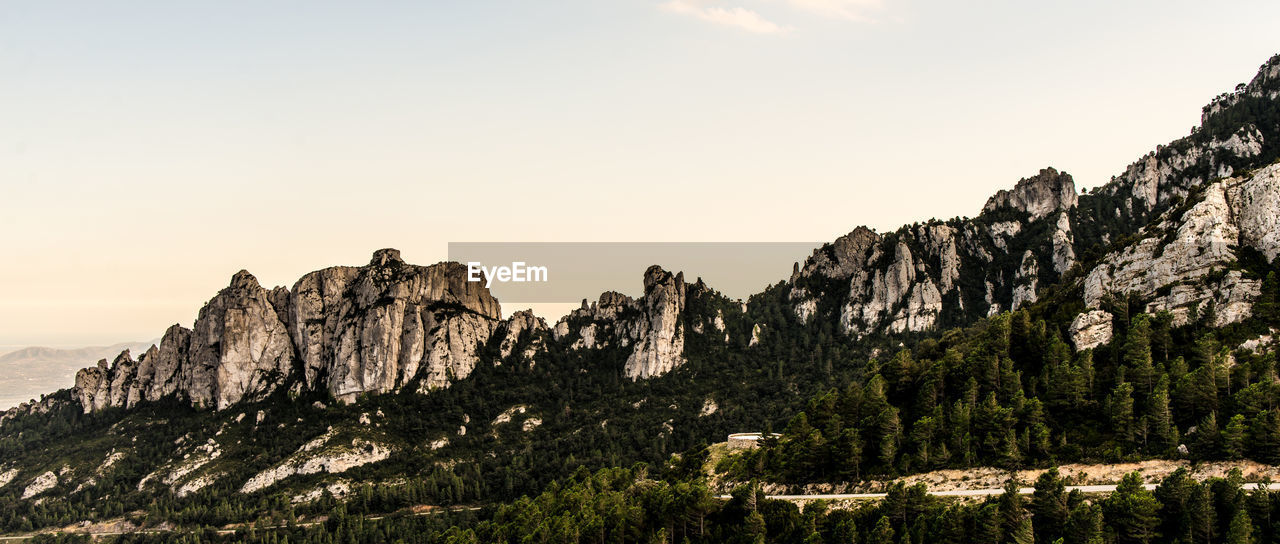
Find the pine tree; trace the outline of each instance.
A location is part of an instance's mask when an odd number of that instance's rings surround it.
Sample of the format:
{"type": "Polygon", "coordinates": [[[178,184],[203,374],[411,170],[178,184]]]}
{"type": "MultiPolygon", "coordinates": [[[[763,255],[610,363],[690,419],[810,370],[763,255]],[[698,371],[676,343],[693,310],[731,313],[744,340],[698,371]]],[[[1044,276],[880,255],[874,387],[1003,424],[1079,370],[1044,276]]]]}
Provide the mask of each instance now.
{"type": "Polygon", "coordinates": [[[1158,522],[1157,514],[1160,505],[1151,492],[1143,488],[1143,482],[1139,472],[1132,472],[1125,475],[1113,493],[1102,503],[1108,524],[1115,530],[1118,543],[1135,543],[1146,544],[1156,536],[1155,532],[1158,522]]]}
{"type": "Polygon", "coordinates": [[[1245,446],[1245,417],[1240,414],[1236,414],[1231,418],[1221,434],[1222,452],[1226,455],[1228,459],[1235,460],[1242,459],[1245,446]]]}
{"type": "Polygon", "coordinates": [[[1100,544],[1104,543],[1103,516],[1100,506],[1084,503],[1080,503],[1071,510],[1065,527],[1063,540],[1065,544],[1100,544]]]}
{"type": "Polygon", "coordinates": [[[1062,537],[1068,517],[1067,498],[1065,490],[1065,482],[1061,479],[1056,466],[1041,474],[1035,483],[1030,507],[1036,542],[1041,543],[1048,543],[1062,537]]]}
{"type": "Polygon", "coordinates": [[[1213,507],[1211,494],[1207,486],[1196,483],[1187,502],[1187,517],[1191,535],[1191,542],[1195,544],[1213,544],[1216,532],[1216,514],[1213,507]]]}
{"type": "Polygon", "coordinates": [[[1167,375],[1161,375],[1157,382],[1155,389],[1148,402],[1147,415],[1151,425],[1151,437],[1149,451],[1156,454],[1170,451],[1177,443],[1177,431],[1174,425],[1169,405],[1169,379],[1167,375]]]}
{"type": "Polygon", "coordinates": [[[1227,544],[1253,544],[1253,535],[1252,537],[1253,525],[1251,520],[1246,510],[1240,509],[1235,515],[1229,525],[1225,542],[1227,544]]]}
{"type": "Polygon", "coordinates": [[[1258,461],[1274,464],[1280,463],[1280,411],[1272,409],[1260,413],[1255,417],[1250,430],[1250,444],[1253,458],[1258,461]]]}
{"type": "Polygon", "coordinates": [[[1220,435],[1217,422],[1216,412],[1212,412],[1198,423],[1195,433],[1195,438],[1192,452],[1197,459],[1208,459],[1217,457],[1219,449],[1219,443],[1220,435]]]}
{"type": "Polygon", "coordinates": [[[1151,330],[1149,317],[1145,314],[1139,314],[1133,318],[1123,347],[1124,361],[1128,369],[1128,374],[1138,390],[1145,396],[1149,396],[1152,392],[1154,385],[1154,373],[1150,343],[1151,330]]]}
{"type": "Polygon", "coordinates": [[[1012,539],[1027,516],[1024,506],[1024,500],[1019,491],[1019,485],[1017,481],[1011,478],[1004,484],[1004,493],[1001,494],[997,503],[1001,535],[1005,535],[1004,541],[1008,542],[1012,539]]]}
{"type": "Polygon", "coordinates": [[[1115,387],[1106,402],[1106,411],[1113,430],[1121,442],[1128,443],[1132,441],[1133,437],[1134,412],[1133,407],[1134,403],[1132,395],[1133,389],[1132,384],[1122,382],[1115,387]]]}
{"type": "Polygon", "coordinates": [[[881,516],[868,536],[868,544],[895,544],[894,540],[895,532],[888,517],[886,516],[881,516]]]}

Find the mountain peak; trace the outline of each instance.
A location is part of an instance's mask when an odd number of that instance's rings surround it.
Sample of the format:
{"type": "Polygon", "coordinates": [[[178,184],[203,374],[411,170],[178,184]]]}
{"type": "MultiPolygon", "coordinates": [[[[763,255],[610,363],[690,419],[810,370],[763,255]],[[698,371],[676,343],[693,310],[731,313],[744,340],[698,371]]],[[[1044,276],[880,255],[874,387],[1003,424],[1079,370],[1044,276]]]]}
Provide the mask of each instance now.
{"type": "Polygon", "coordinates": [[[1012,190],[1001,190],[989,199],[983,209],[984,214],[1003,208],[1011,208],[1027,212],[1033,220],[1039,219],[1058,211],[1071,209],[1076,206],[1078,197],[1072,177],[1051,167],[1041,169],[1037,175],[1019,180],[1012,190]]]}
{"type": "Polygon", "coordinates": [[[385,248],[377,250],[373,254],[370,263],[371,266],[385,266],[392,263],[398,263],[403,264],[404,262],[401,257],[399,249],[385,248]]]}
{"type": "Polygon", "coordinates": [[[242,269],[234,275],[230,283],[230,287],[235,288],[255,288],[260,286],[255,276],[246,270],[242,269]]]}

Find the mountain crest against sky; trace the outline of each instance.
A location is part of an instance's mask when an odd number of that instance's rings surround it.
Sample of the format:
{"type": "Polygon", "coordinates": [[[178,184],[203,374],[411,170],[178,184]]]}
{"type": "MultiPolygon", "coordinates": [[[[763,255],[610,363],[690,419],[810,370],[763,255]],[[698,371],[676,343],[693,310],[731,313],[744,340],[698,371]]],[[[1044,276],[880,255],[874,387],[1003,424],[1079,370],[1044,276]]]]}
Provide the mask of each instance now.
{"type": "MultiPolygon", "coordinates": [[[[1276,75],[1280,57],[1272,57],[1251,82],[1205,106],[1201,128],[1139,160],[1099,190],[1078,196],[1071,175],[1048,167],[991,197],[977,217],[916,223],[883,235],[862,227],[816,250],[783,286],[798,321],[829,320],[847,335],[921,332],[962,325],[991,314],[1035,303],[1044,287],[1066,281],[1079,285],[1090,308],[1109,294],[1152,293],[1180,284],[1151,307],[1182,311],[1212,301],[1222,308],[1238,308],[1219,317],[1226,322],[1240,318],[1254,288],[1230,274],[1199,292],[1184,285],[1234,261],[1237,243],[1271,256],[1275,251],[1273,216],[1276,186],[1270,170],[1206,187],[1208,180],[1264,166],[1277,156],[1280,122],[1272,113],[1280,82],[1276,75]],[[1108,249],[1112,242],[1134,236],[1149,219],[1173,211],[1157,225],[1162,241],[1108,249]],[[1194,269],[1160,263],[1184,262],[1206,235],[1222,250],[1200,256],[1194,269]],[[1166,272],[1139,278],[1133,268],[1166,272]],[[1075,269],[1082,260],[1091,267],[1089,273],[1075,269]]],[[[171,326],[160,343],[135,358],[128,352],[78,373],[73,395],[86,412],[175,396],[195,405],[222,409],[247,400],[261,399],[286,386],[294,391],[323,391],[346,403],[364,394],[411,390],[426,394],[465,378],[480,364],[533,363],[547,349],[621,350],[620,371],[630,379],[656,378],[682,365],[688,334],[715,334],[720,344],[747,347],[753,340],[726,330],[725,321],[743,320],[743,309],[720,303],[712,316],[705,305],[691,306],[688,299],[720,296],[700,282],[687,285],[682,276],[654,267],[644,273],[645,295],[638,300],[605,292],[597,303],[568,314],[552,328],[522,312],[502,320],[499,303],[481,283],[468,282],[464,265],[446,262],[424,267],[405,263],[395,249],[382,249],[364,267],[338,266],[308,273],[290,288],[266,289],[244,270],[201,309],[193,327],[171,326]],[[485,349],[491,342],[501,348],[496,356],[485,349]]]]}

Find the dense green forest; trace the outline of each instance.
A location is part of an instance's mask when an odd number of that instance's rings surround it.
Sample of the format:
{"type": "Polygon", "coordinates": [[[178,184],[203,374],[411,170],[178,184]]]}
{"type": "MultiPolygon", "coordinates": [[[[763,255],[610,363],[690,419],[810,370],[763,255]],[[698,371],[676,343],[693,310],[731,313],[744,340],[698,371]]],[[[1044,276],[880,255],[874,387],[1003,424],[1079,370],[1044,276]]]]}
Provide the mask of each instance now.
{"type": "Polygon", "coordinates": [[[1280,393],[1275,354],[1234,350],[1242,340],[1280,325],[1275,300],[1280,291],[1274,270],[1262,265],[1249,273],[1265,277],[1263,296],[1249,322],[1223,328],[1209,327],[1210,309],[1185,326],[1175,327],[1171,313],[1135,314],[1127,301],[1114,301],[1106,306],[1119,317],[1114,341],[1093,350],[1076,351],[1062,338],[1067,324],[1046,315],[1056,303],[1052,300],[1028,310],[1002,314],[914,345],[868,367],[867,376],[810,398],[806,408],[789,422],[780,438],[766,438],[761,449],[723,460],[720,468],[741,479],[757,477],[784,482],[854,481],[867,476],[892,476],[945,468],[978,466],[1021,467],[1080,461],[1113,462],[1155,457],[1180,457],[1195,460],[1252,458],[1265,463],[1280,463],[1280,393]]]}
{"type": "MultiPolygon", "coordinates": [[[[658,475],[644,465],[626,469],[581,470],[539,494],[485,511],[482,519],[469,512],[370,519],[338,507],[324,523],[314,526],[248,527],[231,534],[213,532],[136,534],[119,537],[120,543],[219,542],[326,544],[334,543],[625,542],[755,543],[772,542],[896,544],[901,543],[1079,544],[1124,543],[1200,543],[1259,544],[1280,542],[1280,493],[1260,489],[1244,490],[1239,474],[1198,483],[1182,469],[1165,478],[1154,490],[1146,490],[1137,472],[1127,475],[1112,493],[1104,497],[1069,491],[1055,470],[1048,470],[1033,483],[1035,490],[1030,496],[1017,493],[1019,482],[1009,481],[1004,493],[982,501],[956,502],[930,497],[923,485],[891,487],[882,501],[859,503],[841,509],[820,501],[801,508],[790,502],[767,499],[757,486],[745,485],[735,489],[728,500],[714,499],[700,479],[683,479],[675,466],[658,475]]],[[[37,542],[86,542],[88,537],[41,537],[37,542]]]]}

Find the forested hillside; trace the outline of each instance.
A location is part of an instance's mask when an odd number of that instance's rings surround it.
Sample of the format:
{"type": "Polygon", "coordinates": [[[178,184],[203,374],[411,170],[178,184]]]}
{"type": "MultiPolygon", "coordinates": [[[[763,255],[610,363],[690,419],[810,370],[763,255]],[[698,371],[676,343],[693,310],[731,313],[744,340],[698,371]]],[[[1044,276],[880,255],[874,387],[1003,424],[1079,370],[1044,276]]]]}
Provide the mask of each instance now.
{"type": "Polygon", "coordinates": [[[794,274],[744,301],[730,300],[705,284],[655,266],[643,273],[643,298],[608,292],[550,326],[527,311],[504,315],[488,291],[464,281],[457,262],[417,267],[384,248],[366,266],[335,266],[307,274],[290,288],[267,289],[243,270],[201,310],[191,329],[176,324],[140,358],[127,352],[79,373],[76,386],[0,414],[0,533],[72,531],[105,522],[126,541],[477,542],[760,542],[1280,542],[1277,501],[1267,489],[1243,491],[1241,476],[1200,483],[1180,471],[1149,492],[1133,474],[1109,497],[1072,492],[1050,471],[1029,499],[1012,492],[984,502],[951,502],[899,484],[880,503],[798,506],[768,499],[762,489],[891,479],[938,469],[1047,468],[1074,462],[1250,460],[1280,465],[1280,388],[1274,340],[1280,329],[1280,212],[1280,57],[1274,57],[1252,82],[1206,107],[1203,127],[1142,159],[1101,189],[1077,196],[1070,176],[1049,168],[992,197],[978,218],[916,223],[882,235],[863,228],[817,250],[794,274]],[[741,430],[781,434],[719,459],[715,444],[741,430]]]}

